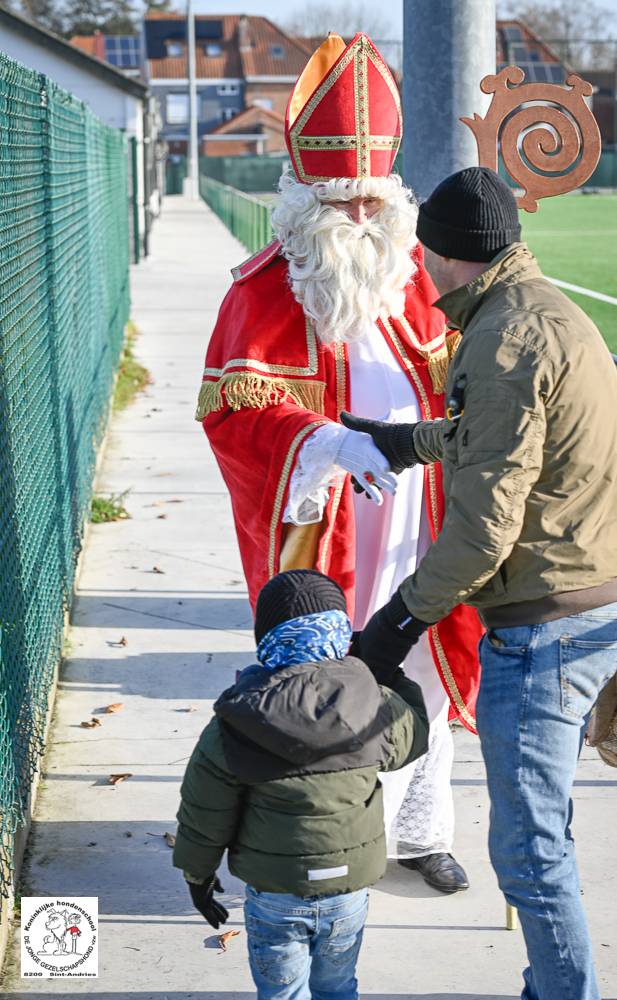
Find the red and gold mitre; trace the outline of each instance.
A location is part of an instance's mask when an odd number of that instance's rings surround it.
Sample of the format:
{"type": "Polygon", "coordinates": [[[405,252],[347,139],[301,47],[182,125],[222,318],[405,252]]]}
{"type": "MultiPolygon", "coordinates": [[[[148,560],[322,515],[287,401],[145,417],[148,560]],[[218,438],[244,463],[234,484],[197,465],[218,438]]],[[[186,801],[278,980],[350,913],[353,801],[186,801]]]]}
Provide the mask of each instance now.
{"type": "Polygon", "coordinates": [[[391,73],[380,54],[366,35],[357,34],[347,47],[340,36],[331,34],[314,53],[294,87],[288,104],[286,118],[286,141],[296,175],[300,181],[307,184],[344,177],[361,179],[374,176],[389,176],[402,137],[402,117],[399,93],[391,73]]]}

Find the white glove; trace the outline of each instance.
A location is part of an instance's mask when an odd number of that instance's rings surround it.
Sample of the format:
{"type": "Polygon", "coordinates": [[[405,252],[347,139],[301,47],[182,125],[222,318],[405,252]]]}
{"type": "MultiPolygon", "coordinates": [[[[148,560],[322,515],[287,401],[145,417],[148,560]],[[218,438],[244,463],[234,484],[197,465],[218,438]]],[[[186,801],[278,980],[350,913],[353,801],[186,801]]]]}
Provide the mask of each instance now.
{"type": "Polygon", "coordinates": [[[342,439],[335,457],[335,463],[353,475],[356,480],[370,498],[379,506],[383,503],[382,489],[394,495],[397,487],[397,477],[391,472],[388,461],[374,443],[372,437],[367,433],[348,430],[342,439]]]}

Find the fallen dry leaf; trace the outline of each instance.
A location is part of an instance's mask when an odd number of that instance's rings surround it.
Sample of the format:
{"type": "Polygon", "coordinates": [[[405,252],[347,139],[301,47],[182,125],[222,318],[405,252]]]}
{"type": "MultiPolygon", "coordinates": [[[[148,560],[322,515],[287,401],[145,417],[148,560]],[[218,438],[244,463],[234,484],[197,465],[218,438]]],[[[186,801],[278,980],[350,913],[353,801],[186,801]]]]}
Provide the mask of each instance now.
{"type": "Polygon", "coordinates": [[[109,777],[109,783],[115,786],[116,785],[121,782],[132,777],[132,773],[121,773],[119,774],[111,774],[109,777]]]}
{"type": "Polygon", "coordinates": [[[227,945],[230,940],[234,937],[239,935],[241,931],[237,930],[230,930],[218,936],[218,942],[219,946],[223,952],[227,951],[227,945]]]}
{"type": "Polygon", "coordinates": [[[152,567],[152,572],[158,574],[163,574],[166,572],[157,566],[152,567]]]}
{"type": "Polygon", "coordinates": [[[170,848],[174,848],[176,841],[176,837],[172,833],[166,832],[163,836],[166,843],[170,848]]]}
{"type": "Polygon", "coordinates": [[[104,712],[109,714],[118,712],[123,710],[124,706],[123,703],[113,703],[106,706],[104,712]]]}
{"type": "Polygon", "coordinates": [[[80,723],[81,727],[90,729],[95,728],[101,726],[101,721],[96,717],[92,717],[90,721],[83,721],[80,723]]]}

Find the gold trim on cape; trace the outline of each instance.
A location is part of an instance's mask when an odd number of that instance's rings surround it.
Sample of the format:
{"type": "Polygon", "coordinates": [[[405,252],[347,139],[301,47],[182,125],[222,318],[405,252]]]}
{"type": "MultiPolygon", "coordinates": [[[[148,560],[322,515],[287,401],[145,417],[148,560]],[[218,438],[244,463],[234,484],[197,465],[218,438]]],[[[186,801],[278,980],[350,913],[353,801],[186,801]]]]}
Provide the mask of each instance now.
{"type": "Polygon", "coordinates": [[[455,702],[460,715],[468,724],[472,732],[477,733],[477,725],[475,720],[467,708],[457,686],[447,659],[444,648],[435,626],[431,626],[430,632],[447,687],[455,702]]]}
{"type": "Polygon", "coordinates": [[[326,420],[314,421],[304,427],[295,435],[284,462],[276,492],[270,524],[268,560],[268,574],[270,578],[276,573],[276,543],[277,531],[285,492],[293,464],[298,450],[306,437],[318,427],[329,422],[326,420]]]}
{"type": "Polygon", "coordinates": [[[238,265],[232,268],[231,273],[235,283],[240,283],[247,279],[267,265],[278,256],[282,248],[279,239],[274,239],[238,265]],[[253,267],[243,273],[242,269],[253,262],[255,262],[253,267]]]}
{"type": "MultiPolygon", "coordinates": [[[[345,478],[343,478],[335,485],[330,510],[330,521],[328,529],[323,537],[323,542],[318,560],[317,568],[326,575],[327,571],[327,564],[329,549],[344,488],[345,478]]],[[[334,344],[336,380],[337,416],[339,416],[346,405],[346,354],[344,344],[334,344]]]]}
{"type": "Polygon", "coordinates": [[[318,375],[318,354],[317,337],[310,320],[305,317],[305,332],[307,344],[307,366],[271,365],[256,359],[244,358],[236,358],[228,360],[222,368],[216,368],[204,367],[203,378],[209,377],[220,378],[230,369],[236,368],[247,369],[253,369],[257,372],[272,376],[277,375],[294,377],[306,377],[318,375]]]}
{"type": "Polygon", "coordinates": [[[216,381],[203,381],[200,389],[195,419],[200,422],[210,413],[218,411],[226,405],[235,412],[243,408],[260,409],[270,405],[277,405],[289,400],[303,408],[321,414],[325,411],[325,383],[314,380],[308,380],[272,378],[249,372],[239,372],[226,375],[216,381]]]}
{"type": "MultiPolygon", "coordinates": [[[[455,681],[436,627],[431,625],[430,632],[449,697],[454,701],[460,714],[469,724],[473,732],[477,732],[475,722],[465,704],[455,681]]],[[[433,419],[429,400],[426,392],[412,362],[405,353],[404,347],[388,320],[383,320],[384,326],[392,339],[400,356],[416,387],[423,405],[425,414],[425,419],[429,420],[433,419]]],[[[439,532],[436,477],[434,464],[430,463],[426,467],[429,489],[430,511],[434,529],[435,535],[439,532]]]]}

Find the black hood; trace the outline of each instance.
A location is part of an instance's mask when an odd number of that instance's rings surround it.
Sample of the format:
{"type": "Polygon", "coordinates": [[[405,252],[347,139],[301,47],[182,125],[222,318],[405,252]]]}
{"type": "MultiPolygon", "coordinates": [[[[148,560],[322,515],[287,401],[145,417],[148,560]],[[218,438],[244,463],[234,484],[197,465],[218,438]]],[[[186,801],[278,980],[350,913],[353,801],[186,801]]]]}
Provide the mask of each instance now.
{"type": "Polygon", "coordinates": [[[333,757],[348,756],[366,748],[383,729],[383,698],[373,675],[362,661],[349,656],[341,660],[325,660],[318,663],[304,663],[272,671],[262,668],[250,672],[222,694],[214,706],[214,711],[222,724],[226,754],[232,756],[235,770],[240,766],[246,778],[257,768],[262,778],[265,760],[274,757],[280,762],[274,773],[289,771],[289,765],[302,768],[333,757]]]}

